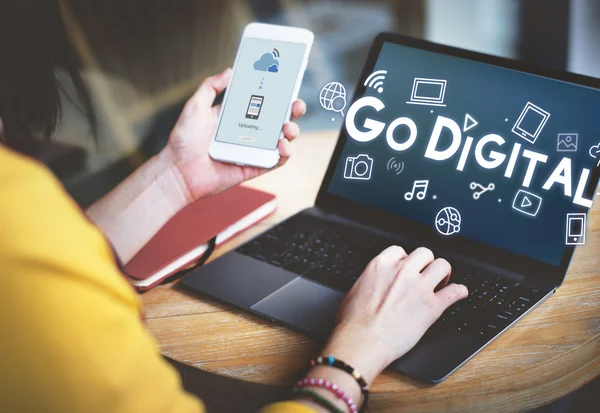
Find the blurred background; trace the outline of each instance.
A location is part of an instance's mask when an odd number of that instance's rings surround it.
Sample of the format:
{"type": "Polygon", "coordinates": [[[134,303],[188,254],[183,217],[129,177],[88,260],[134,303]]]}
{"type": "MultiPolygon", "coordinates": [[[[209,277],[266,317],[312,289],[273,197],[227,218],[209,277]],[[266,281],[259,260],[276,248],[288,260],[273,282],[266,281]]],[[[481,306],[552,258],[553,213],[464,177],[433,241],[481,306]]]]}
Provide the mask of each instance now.
{"type": "Polygon", "coordinates": [[[244,25],[253,21],[306,27],[314,32],[316,40],[300,95],[308,103],[309,113],[299,121],[304,132],[341,128],[342,117],[335,119],[319,105],[319,90],[330,81],[341,82],[352,93],[371,42],[378,32],[389,31],[495,55],[528,61],[544,66],[600,77],[600,2],[592,0],[337,0],[112,0],[62,0],[63,16],[69,37],[75,48],[99,118],[99,138],[96,144],[72,91],[73,87],[65,79],[64,116],[53,142],[66,144],[71,156],[59,157],[54,167],[68,190],[82,206],[87,206],[107,192],[164,145],[183,105],[204,78],[232,64],[244,25]]]}

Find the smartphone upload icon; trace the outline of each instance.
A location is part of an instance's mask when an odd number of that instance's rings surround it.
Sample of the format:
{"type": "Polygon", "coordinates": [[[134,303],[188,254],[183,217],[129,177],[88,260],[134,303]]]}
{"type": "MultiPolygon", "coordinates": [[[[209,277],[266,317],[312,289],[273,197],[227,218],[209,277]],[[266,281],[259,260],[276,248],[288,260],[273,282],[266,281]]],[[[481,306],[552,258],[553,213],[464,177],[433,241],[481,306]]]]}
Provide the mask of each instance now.
{"type": "Polygon", "coordinates": [[[259,118],[263,103],[265,97],[256,95],[252,95],[249,102],[245,117],[249,119],[257,120],[259,118]]]}

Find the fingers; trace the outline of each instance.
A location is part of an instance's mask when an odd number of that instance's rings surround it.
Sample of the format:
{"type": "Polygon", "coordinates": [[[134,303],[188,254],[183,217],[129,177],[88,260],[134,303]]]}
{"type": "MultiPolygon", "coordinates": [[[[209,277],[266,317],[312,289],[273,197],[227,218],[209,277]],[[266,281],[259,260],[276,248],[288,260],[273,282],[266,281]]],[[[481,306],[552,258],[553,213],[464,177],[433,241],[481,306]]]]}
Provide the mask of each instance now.
{"type": "Polygon", "coordinates": [[[307,108],[305,102],[302,100],[297,100],[293,103],[292,108],[292,114],[291,119],[294,120],[302,116],[306,113],[307,108]]]}
{"type": "Polygon", "coordinates": [[[369,279],[375,277],[379,284],[388,285],[398,274],[403,261],[407,255],[404,249],[398,246],[390,246],[383,251],[377,256],[371,260],[367,266],[370,271],[365,271],[363,276],[359,280],[364,277],[368,283],[375,284],[369,279]]]}
{"type": "Polygon", "coordinates": [[[443,287],[446,285],[450,276],[451,272],[451,267],[449,263],[445,259],[437,258],[422,271],[422,275],[430,288],[433,290],[441,283],[443,287]]]}
{"type": "Polygon", "coordinates": [[[427,248],[419,247],[406,257],[407,265],[409,265],[418,272],[422,272],[429,264],[433,262],[434,258],[432,251],[427,248]]]}
{"type": "Polygon", "coordinates": [[[380,253],[379,256],[385,257],[389,257],[391,259],[399,261],[405,258],[407,255],[405,251],[402,247],[394,245],[387,248],[380,253]]]}
{"type": "Polygon", "coordinates": [[[278,150],[280,155],[280,159],[278,163],[277,167],[283,166],[292,155],[292,148],[290,142],[297,138],[300,134],[300,130],[297,124],[293,122],[289,122],[284,125],[283,129],[284,137],[286,139],[281,139],[278,143],[278,150]]]}
{"type": "Polygon", "coordinates": [[[468,297],[468,290],[466,286],[458,284],[450,284],[445,287],[436,293],[434,293],[439,303],[439,314],[440,314],[453,304],[460,300],[464,299],[468,297]]]}
{"type": "Polygon", "coordinates": [[[298,125],[294,122],[288,122],[283,126],[283,130],[284,136],[288,141],[292,141],[298,137],[300,133],[300,129],[298,125]]]}
{"type": "Polygon", "coordinates": [[[285,139],[283,139],[279,141],[278,145],[278,149],[280,156],[280,164],[283,164],[292,155],[292,150],[291,145],[289,141],[285,139]]]}
{"type": "Polygon", "coordinates": [[[204,80],[192,98],[195,101],[199,104],[207,107],[211,107],[217,95],[223,92],[230,82],[232,74],[232,70],[228,68],[220,74],[212,76],[204,80]]]}

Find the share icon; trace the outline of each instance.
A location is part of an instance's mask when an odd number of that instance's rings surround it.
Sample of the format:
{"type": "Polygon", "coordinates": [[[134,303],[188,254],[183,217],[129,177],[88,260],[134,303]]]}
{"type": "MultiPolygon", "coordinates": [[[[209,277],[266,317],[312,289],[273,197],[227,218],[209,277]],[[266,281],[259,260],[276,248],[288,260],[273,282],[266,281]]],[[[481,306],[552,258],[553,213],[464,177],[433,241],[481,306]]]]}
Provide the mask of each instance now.
{"type": "Polygon", "coordinates": [[[472,182],[469,186],[471,190],[476,191],[474,190],[478,189],[480,190],[473,193],[473,199],[478,200],[482,194],[489,191],[493,191],[495,188],[495,184],[491,183],[486,187],[478,183],[474,182],[472,182]]]}

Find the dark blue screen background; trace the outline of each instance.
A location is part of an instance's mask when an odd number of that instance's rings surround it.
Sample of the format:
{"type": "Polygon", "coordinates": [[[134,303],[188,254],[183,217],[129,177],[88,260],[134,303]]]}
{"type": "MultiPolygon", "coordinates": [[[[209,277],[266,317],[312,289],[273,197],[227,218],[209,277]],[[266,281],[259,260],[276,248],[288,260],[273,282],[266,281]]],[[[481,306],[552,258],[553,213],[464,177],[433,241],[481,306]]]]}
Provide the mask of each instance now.
{"type": "MultiPolygon", "coordinates": [[[[373,70],[388,70],[383,93],[368,87],[364,95],[378,97],[386,106],[381,112],[367,107],[359,111],[355,124],[361,131],[366,117],[389,124],[398,117],[408,117],[416,123],[418,130],[417,141],[407,150],[399,153],[388,146],[385,136],[387,128],[376,139],[364,143],[348,138],[328,189],[330,193],[433,226],[437,212],[450,205],[460,211],[463,220],[460,235],[554,265],[559,265],[565,248],[566,213],[580,212],[581,208],[564,195],[562,185],[556,184],[547,192],[542,186],[563,157],[570,157],[573,163],[573,196],[583,168],[594,169],[595,161],[589,155],[590,147],[600,142],[600,91],[593,89],[464,59],[389,43],[385,43],[373,70]],[[451,159],[436,161],[423,157],[438,115],[449,117],[462,126],[467,112],[480,124],[463,134],[461,147],[451,159]],[[510,131],[528,101],[552,114],[534,145],[510,131]],[[408,105],[415,77],[447,80],[445,107],[408,105]],[[501,148],[492,142],[483,149],[485,158],[492,148],[508,157],[500,167],[490,170],[480,167],[475,160],[474,150],[478,140],[490,133],[501,135],[507,141],[501,148]],[[366,153],[375,160],[371,179],[367,181],[344,180],[344,168],[347,157],[366,153]],[[520,188],[543,197],[541,209],[535,218],[518,213],[511,208],[516,193],[520,188]],[[527,188],[521,187],[529,160],[521,156],[525,148],[549,156],[547,164],[538,163],[531,185],[527,188]],[[407,202],[403,196],[419,178],[430,180],[426,200],[407,202]],[[558,133],[579,133],[578,152],[557,152],[558,133]],[[514,142],[523,146],[511,179],[503,177],[514,142]],[[455,170],[467,135],[475,138],[463,172],[455,170]],[[474,181],[486,186],[493,182],[497,188],[475,200],[468,184],[474,181]],[[406,164],[403,172],[398,176],[387,170],[387,163],[392,156],[406,164]]],[[[408,133],[406,127],[398,127],[394,139],[400,143],[406,140],[408,133]]],[[[451,138],[443,133],[438,149],[447,148],[451,138]]]]}

